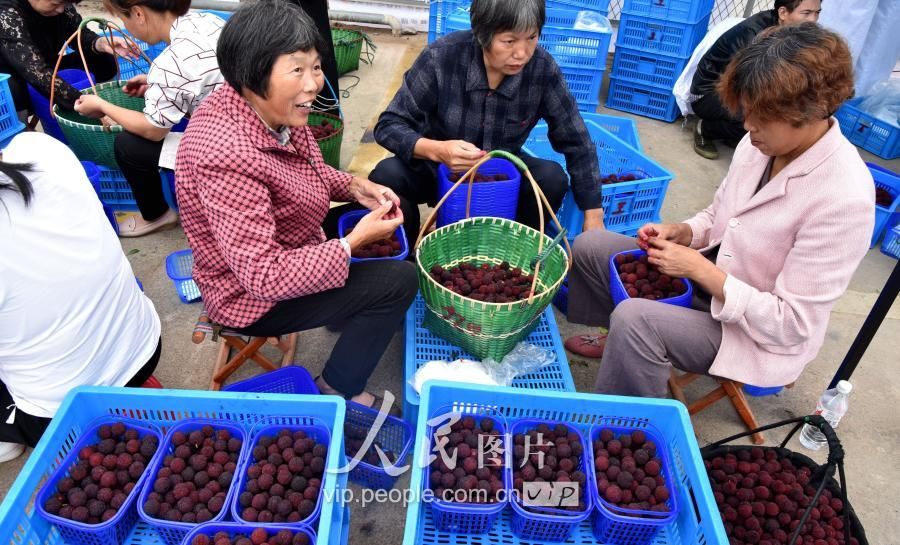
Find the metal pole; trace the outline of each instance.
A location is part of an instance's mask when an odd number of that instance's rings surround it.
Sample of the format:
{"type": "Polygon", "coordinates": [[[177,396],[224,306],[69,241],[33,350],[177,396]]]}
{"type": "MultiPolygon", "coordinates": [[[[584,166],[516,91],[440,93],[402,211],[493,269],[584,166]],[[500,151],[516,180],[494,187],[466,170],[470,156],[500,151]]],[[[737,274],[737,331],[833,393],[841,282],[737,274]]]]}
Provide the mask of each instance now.
{"type": "Polygon", "coordinates": [[[839,380],[849,380],[895,300],[900,292],[900,260],[898,260],[890,276],[850,348],[828,388],[834,388],[839,380]]]}
{"type": "Polygon", "coordinates": [[[755,4],[755,0],[748,0],[745,8],[743,17],[746,18],[750,17],[753,13],[754,8],[755,4]]]}

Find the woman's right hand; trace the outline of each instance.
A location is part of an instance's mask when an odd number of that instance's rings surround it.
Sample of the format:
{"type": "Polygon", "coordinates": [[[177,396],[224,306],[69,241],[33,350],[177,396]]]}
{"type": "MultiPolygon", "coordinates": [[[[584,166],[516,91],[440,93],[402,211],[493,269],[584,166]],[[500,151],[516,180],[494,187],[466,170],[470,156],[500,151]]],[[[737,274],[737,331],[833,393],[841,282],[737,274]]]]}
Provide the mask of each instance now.
{"type": "Polygon", "coordinates": [[[140,74],[129,79],[122,88],[123,92],[128,95],[134,97],[143,97],[148,87],[146,74],[140,74]]]}
{"type": "Polygon", "coordinates": [[[390,211],[394,205],[393,201],[387,200],[384,204],[373,210],[363,217],[346,237],[351,249],[351,255],[358,249],[378,240],[389,238],[403,222],[402,216],[392,219],[385,219],[385,215],[390,211]]]}
{"type": "Polygon", "coordinates": [[[689,246],[692,238],[692,234],[689,226],[683,223],[675,224],[662,224],[648,223],[641,227],[637,233],[638,246],[646,251],[649,245],[649,239],[654,238],[671,241],[684,246],[689,246]]]}
{"type": "Polygon", "coordinates": [[[480,160],[483,158],[486,152],[471,144],[462,140],[441,141],[439,148],[439,162],[443,163],[452,172],[466,172],[480,160]]]}

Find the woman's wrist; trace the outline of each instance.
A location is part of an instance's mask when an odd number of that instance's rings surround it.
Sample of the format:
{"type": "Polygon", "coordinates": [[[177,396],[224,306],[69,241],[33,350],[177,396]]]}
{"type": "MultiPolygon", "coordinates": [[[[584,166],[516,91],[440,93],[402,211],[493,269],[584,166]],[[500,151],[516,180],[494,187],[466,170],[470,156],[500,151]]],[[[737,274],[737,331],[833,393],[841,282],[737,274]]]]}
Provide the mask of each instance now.
{"type": "Polygon", "coordinates": [[[689,224],[685,223],[676,224],[677,230],[678,228],[676,242],[683,246],[690,247],[693,238],[693,234],[692,229],[689,224]]]}

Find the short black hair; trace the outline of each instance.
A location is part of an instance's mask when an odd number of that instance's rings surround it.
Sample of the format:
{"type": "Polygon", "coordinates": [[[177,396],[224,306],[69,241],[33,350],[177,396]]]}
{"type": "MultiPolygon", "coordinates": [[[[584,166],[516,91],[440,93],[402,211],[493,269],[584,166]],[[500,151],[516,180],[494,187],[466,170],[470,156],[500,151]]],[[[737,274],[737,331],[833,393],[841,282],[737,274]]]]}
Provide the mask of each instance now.
{"type": "Polygon", "coordinates": [[[217,57],[219,68],[226,82],[239,92],[246,89],[263,98],[267,96],[273,65],[280,56],[297,52],[314,50],[321,55],[328,51],[326,43],[310,17],[299,7],[283,0],[262,0],[243,5],[229,18],[222,31],[217,46],[217,57]]]}
{"type": "Polygon", "coordinates": [[[540,34],[545,22],[546,13],[545,0],[472,0],[470,10],[470,16],[472,31],[479,45],[484,49],[489,49],[494,35],[503,32],[523,32],[534,29],[540,34]]]}
{"type": "Polygon", "coordinates": [[[102,0],[104,7],[111,13],[126,17],[130,16],[131,9],[138,6],[142,6],[158,13],[164,13],[168,12],[173,13],[179,17],[184,15],[189,11],[191,4],[191,0],[102,0]]]}
{"type": "Polygon", "coordinates": [[[775,0],[773,9],[777,12],[781,7],[785,7],[788,12],[790,13],[794,12],[797,8],[804,0],[775,0]]]}

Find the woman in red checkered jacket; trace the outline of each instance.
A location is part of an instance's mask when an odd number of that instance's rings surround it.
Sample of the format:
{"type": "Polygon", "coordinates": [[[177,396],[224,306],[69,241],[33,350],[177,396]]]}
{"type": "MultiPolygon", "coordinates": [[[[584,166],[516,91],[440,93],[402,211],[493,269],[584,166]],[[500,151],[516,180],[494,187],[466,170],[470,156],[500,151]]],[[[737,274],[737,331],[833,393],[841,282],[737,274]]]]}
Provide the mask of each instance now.
{"type": "Polygon", "coordinates": [[[343,330],[317,382],[322,393],[339,394],[370,407],[377,400],[364,387],[400,323],[416,292],[418,282],[411,262],[384,260],[350,263],[349,258],[369,243],[390,236],[403,221],[398,198],[390,189],[327,166],[307,122],[312,106],[324,84],[320,53],[325,46],[312,21],[302,10],[282,0],[265,0],[242,6],[225,25],[219,40],[216,57],[227,84],[210,94],[194,113],[177,153],[176,190],[184,229],[194,253],[193,277],[199,287],[211,319],[249,335],[272,336],[341,323],[343,330]],[[371,210],[345,238],[327,238],[322,226],[332,201],[357,203],[371,210]]]}

